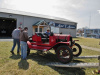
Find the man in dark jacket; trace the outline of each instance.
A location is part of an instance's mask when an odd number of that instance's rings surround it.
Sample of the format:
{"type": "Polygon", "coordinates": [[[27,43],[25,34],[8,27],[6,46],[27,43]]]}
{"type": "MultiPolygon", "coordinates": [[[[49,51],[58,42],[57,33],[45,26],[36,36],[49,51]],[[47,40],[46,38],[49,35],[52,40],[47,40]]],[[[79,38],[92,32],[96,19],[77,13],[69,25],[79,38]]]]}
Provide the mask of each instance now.
{"type": "Polygon", "coordinates": [[[26,26],[23,31],[20,32],[20,38],[21,50],[21,55],[22,59],[26,59],[27,55],[27,46],[28,36],[28,32],[27,34],[28,28],[26,26]]]}

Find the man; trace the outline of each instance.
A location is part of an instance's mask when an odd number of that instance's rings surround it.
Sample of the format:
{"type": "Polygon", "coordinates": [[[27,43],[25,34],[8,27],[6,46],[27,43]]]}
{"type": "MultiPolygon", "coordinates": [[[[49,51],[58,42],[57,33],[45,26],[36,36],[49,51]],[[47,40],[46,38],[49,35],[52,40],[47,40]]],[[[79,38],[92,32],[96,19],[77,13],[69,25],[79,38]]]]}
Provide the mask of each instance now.
{"type": "Polygon", "coordinates": [[[21,55],[22,59],[26,60],[27,54],[27,46],[28,36],[28,32],[27,34],[28,28],[26,26],[23,31],[20,32],[20,37],[21,49],[21,55]]]}
{"type": "Polygon", "coordinates": [[[50,35],[50,29],[47,29],[46,33],[49,37],[50,35]]]}
{"type": "Polygon", "coordinates": [[[18,45],[17,50],[17,54],[19,54],[20,44],[20,39],[19,41],[20,37],[20,33],[21,27],[17,27],[19,28],[14,29],[12,33],[13,42],[13,46],[10,52],[13,54],[15,53],[13,52],[16,45],[17,44],[18,45]]]}

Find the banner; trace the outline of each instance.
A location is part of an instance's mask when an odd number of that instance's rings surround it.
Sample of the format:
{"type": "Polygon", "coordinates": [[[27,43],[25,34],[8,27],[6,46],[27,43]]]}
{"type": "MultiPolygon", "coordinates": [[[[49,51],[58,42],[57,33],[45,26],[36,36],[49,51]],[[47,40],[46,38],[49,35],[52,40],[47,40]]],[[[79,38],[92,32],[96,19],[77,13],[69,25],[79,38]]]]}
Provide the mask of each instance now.
{"type": "Polygon", "coordinates": [[[49,25],[52,26],[62,28],[72,29],[76,29],[76,25],[70,25],[66,24],[68,25],[64,24],[55,23],[51,21],[50,23],[49,21],[49,25]]]}

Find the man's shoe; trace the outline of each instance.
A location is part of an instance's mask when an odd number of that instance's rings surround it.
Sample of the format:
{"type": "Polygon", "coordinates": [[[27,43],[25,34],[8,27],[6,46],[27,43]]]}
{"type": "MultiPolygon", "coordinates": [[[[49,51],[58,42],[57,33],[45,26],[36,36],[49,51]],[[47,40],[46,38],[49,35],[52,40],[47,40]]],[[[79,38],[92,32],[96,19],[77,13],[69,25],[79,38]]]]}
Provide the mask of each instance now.
{"type": "Polygon", "coordinates": [[[9,51],[13,54],[15,53],[13,51],[9,51]]]}

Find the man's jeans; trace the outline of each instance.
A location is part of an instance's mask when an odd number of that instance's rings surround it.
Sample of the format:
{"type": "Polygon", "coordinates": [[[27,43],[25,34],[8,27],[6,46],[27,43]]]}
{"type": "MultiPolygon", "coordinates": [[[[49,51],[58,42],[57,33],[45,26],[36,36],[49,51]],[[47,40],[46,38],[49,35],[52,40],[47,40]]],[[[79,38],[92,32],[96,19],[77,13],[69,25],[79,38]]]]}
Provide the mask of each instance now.
{"type": "Polygon", "coordinates": [[[20,40],[18,39],[13,39],[13,46],[11,50],[12,51],[14,51],[14,49],[17,43],[18,48],[17,46],[17,52],[19,52],[20,46],[20,40]]]}
{"type": "Polygon", "coordinates": [[[27,42],[21,41],[20,40],[21,48],[21,57],[24,59],[26,59],[27,55],[27,42]]]}

